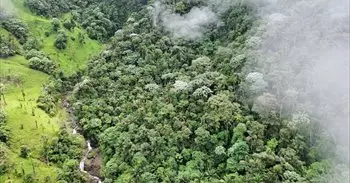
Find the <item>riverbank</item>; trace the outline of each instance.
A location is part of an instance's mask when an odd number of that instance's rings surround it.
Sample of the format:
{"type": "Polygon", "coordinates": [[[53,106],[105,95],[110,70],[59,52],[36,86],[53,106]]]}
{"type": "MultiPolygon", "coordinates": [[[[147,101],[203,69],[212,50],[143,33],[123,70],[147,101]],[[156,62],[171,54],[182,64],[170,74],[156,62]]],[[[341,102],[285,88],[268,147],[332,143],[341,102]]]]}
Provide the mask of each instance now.
{"type": "MultiPolygon", "coordinates": [[[[85,147],[83,155],[79,164],[79,170],[88,176],[89,180],[89,183],[102,183],[100,171],[101,167],[102,160],[99,152],[97,148],[92,148],[90,141],[87,139],[85,139],[85,147]]],[[[71,126],[73,135],[80,135],[84,138],[82,131],[75,116],[74,115],[73,110],[69,102],[68,97],[70,95],[66,95],[63,99],[62,103],[68,114],[70,123],[69,126],[71,126]]]]}

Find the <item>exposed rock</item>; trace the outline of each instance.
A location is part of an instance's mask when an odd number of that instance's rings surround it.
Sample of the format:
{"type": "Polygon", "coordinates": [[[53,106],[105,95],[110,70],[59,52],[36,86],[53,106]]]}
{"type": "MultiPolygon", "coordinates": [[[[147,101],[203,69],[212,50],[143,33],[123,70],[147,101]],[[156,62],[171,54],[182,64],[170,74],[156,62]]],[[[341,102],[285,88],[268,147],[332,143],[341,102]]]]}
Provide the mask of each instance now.
{"type": "Polygon", "coordinates": [[[101,171],[102,158],[100,153],[96,148],[89,153],[88,158],[85,162],[85,169],[89,174],[97,177],[101,177],[101,174],[100,169],[101,171]]]}

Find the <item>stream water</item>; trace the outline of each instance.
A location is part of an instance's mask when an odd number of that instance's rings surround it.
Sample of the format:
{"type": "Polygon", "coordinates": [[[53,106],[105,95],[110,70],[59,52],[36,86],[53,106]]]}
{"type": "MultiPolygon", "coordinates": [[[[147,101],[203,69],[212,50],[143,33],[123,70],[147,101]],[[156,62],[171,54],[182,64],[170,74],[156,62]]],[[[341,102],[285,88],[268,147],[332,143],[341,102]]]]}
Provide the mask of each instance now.
{"type": "MultiPolygon", "coordinates": [[[[79,167],[80,171],[84,173],[88,174],[91,179],[96,181],[98,183],[102,183],[102,182],[99,177],[94,176],[89,173],[90,172],[85,171],[85,162],[89,154],[89,153],[92,149],[91,145],[89,140],[86,140],[86,142],[87,148],[85,153],[83,157],[80,162],[79,167]]],[[[74,133],[74,130],[73,131],[74,133]]]]}
{"type": "MultiPolygon", "coordinates": [[[[93,149],[89,140],[85,139],[86,147],[85,151],[84,149],[84,154],[79,164],[79,170],[84,173],[87,174],[90,179],[91,180],[95,182],[93,183],[102,183],[101,179],[98,177],[91,174],[87,171],[85,169],[85,162],[87,159],[89,154],[93,149]]],[[[78,126],[76,118],[73,113],[73,110],[68,102],[67,97],[65,97],[65,98],[63,101],[64,106],[66,109],[72,122],[73,127],[72,134],[78,134],[83,136],[83,135],[79,133],[78,126]]]]}

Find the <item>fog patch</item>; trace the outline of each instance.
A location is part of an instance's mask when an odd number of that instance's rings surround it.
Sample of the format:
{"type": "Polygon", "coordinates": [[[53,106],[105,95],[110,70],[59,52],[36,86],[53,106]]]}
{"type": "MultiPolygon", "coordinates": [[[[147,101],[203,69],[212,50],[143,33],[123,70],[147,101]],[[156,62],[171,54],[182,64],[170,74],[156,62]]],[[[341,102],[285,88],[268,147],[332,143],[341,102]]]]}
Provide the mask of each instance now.
{"type": "Polygon", "coordinates": [[[279,111],[285,114],[290,115],[303,111],[309,113],[312,119],[321,123],[339,146],[340,156],[345,162],[349,160],[349,41],[349,0],[267,0],[258,2],[259,15],[264,22],[264,27],[259,27],[257,33],[261,39],[259,41],[255,35],[254,40],[247,41],[261,43],[253,49],[255,49],[251,63],[255,63],[255,67],[248,68],[249,72],[259,72],[263,74],[265,79],[268,84],[268,91],[275,95],[280,105],[279,111]]]}
{"type": "Polygon", "coordinates": [[[196,39],[200,38],[207,29],[208,26],[217,22],[218,22],[218,15],[214,12],[208,7],[195,7],[190,10],[187,14],[181,15],[173,12],[165,5],[159,2],[155,2],[153,6],[153,11],[152,9],[154,26],[159,26],[163,27],[166,31],[171,33],[174,37],[188,39],[196,39]]]}
{"type": "Polygon", "coordinates": [[[0,18],[3,18],[14,15],[16,10],[11,1],[12,0],[1,0],[0,3],[0,18]]]}

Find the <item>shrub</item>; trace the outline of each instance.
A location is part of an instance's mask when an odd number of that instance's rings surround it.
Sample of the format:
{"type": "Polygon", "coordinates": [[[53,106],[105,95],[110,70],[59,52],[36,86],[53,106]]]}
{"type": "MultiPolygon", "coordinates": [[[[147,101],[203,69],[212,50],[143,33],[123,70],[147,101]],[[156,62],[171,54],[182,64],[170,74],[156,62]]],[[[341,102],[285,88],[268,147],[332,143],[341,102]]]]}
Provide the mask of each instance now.
{"type": "Polygon", "coordinates": [[[6,123],[7,121],[7,117],[5,113],[3,112],[5,111],[0,110],[0,125],[2,125],[6,123]]]}
{"type": "Polygon", "coordinates": [[[30,173],[28,174],[26,174],[23,178],[23,182],[26,183],[33,183],[37,182],[37,181],[34,174],[30,173]]]}
{"type": "Polygon", "coordinates": [[[33,69],[41,71],[48,74],[54,74],[54,71],[55,73],[57,67],[55,63],[47,58],[45,56],[44,58],[32,57],[29,61],[29,67],[33,69]]]}
{"type": "Polygon", "coordinates": [[[51,24],[52,22],[53,29],[56,33],[58,31],[60,27],[60,23],[59,19],[55,18],[53,18],[51,24]]]}
{"type": "Polygon", "coordinates": [[[67,46],[67,36],[65,32],[63,31],[59,31],[55,42],[54,44],[56,48],[61,49],[65,49],[67,46]]]}
{"type": "Polygon", "coordinates": [[[64,129],[63,128],[60,132],[58,137],[53,139],[49,144],[47,150],[47,152],[43,152],[42,154],[47,154],[48,158],[50,162],[59,163],[57,164],[63,165],[63,163],[69,159],[76,160],[80,160],[82,153],[82,149],[84,144],[82,140],[78,138],[79,137],[68,132],[64,129]]]}
{"type": "Polygon", "coordinates": [[[41,46],[39,40],[33,37],[29,37],[26,42],[23,46],[23,49],[26,50],[33,50],[31,49],[39,50],[41,46]]]}
{"type": "Polygon", "coordinates": [[[48,115],[53,116],[56,114],[57,110],[57,109],[56,105],[59,100],[61,92],[62,84],[60,81],[61,80],[50,80],[50,82],[45,85],[40,95],[37,100],[37,106],[48,114],[48,115]]]}
{"type": "Polygon", "coordinates": [[[14,18],[10,18],[3,21],[2,24],[5,30],[6,30],[12,34],[18,39],[21,44],[23,44],[26,42],[29,35],[29,31],[27,26],[21,21],[18,19],[14,18]]]}
{"type": "Polygon", "coordinates": [[[22,145],[21,148],[20,153],[20,157],[25,158],[27,158],[28,157],[30,152],[30,148],[24,145],[22,145]]]}
{"type": "Polygon", "coordinates": [[[47,92],[44,90],[43,90],[40,95],[38,99],[37,100],[37,106],[44,111],[50,116],[54,116],[56,114],[57,110],[56,104],[58,100],[55,96],[51,95],[47,92]]]}
{"type": "Polygon", "coordinates": [[[10,133],[8,129],[7,129],[5,125],[7,121],[7,117],[3,111],[1,109],[0,111],[0,142],[7,143],[9,139],[10,133]]]}
{"type": "Polygon", "coordinates": [[[9,140],[10,133],[9,129],[4,126],[0,126],[0,142],[7,143],[9,140]]]}
{"type": "Polygon", "coordinates": [[[74,29],[76,25],[74,21],[71,19],[70,20],[66,20],[63,24],[63,25],[66,29],[70,30],[74,29]]]}
{"type": "Polygon", "coordinates": [[[2,175],[8,172],[8,171],[10,167],[9,159],[7,154],[8,152],[6,151],[8,151],[5,145],[1,144],[0,145],[0,175],[2,175]]]}
{"type": "Polygon", "coordinates": [[[0,34],[0,57],[6,57],[13,56],[18,53],[19,53],[19,49],[18,48],[14,42],[14,40],[10,38],[12,37],[7,37],[4,35],[0,34]]]}
{"type": "Polygon", "coordinates": [[[33,49],[31,50],[26,52],[25,57],[25,58],[29,60],[30,59],[34,57],[40,58],[43,59],[41,58],[46,58],[46,56],[44,52],[33,49]]]}

